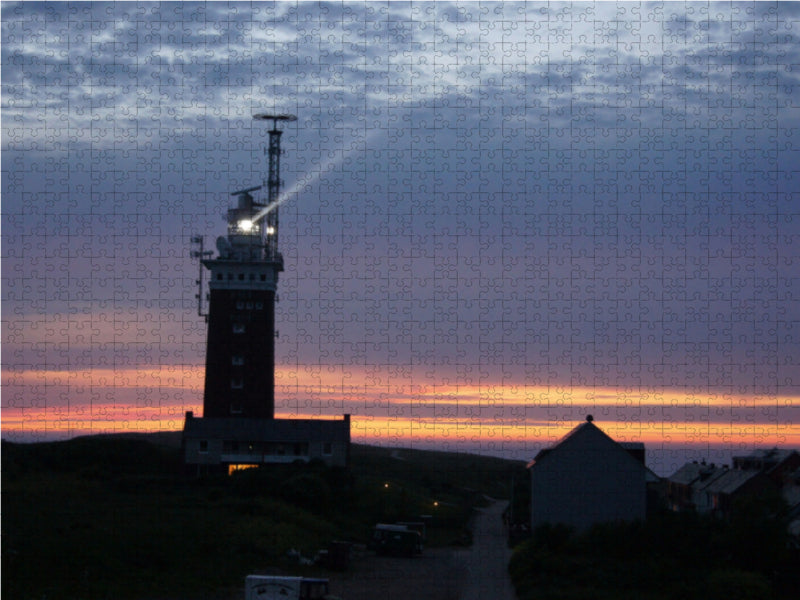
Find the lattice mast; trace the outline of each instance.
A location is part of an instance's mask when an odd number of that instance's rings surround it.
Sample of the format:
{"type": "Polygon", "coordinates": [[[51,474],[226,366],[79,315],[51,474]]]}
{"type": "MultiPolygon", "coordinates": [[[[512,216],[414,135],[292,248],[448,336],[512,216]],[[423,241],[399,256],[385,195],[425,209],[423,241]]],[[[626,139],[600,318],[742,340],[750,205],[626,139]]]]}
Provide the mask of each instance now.
{"type": "Polygon", "coordinates": [[[260,190],[262,186],[249,187],[232,193],[237,199],[236,205],[227,211],[227,235],[217,238],[218,257],[204,259],[200,250],[202,264],[210,271],[207,348],[204,399],[204,417],[274,418],[275,320],[275,305],[279,272],[283,271],[283,259],[278,250],[278,223],[277,206],[280,201],[280,135],[277,122],[297,120],[293,115],[272,115],[260,114],[253,117],[257,120],[271,120],[273,126],[269,133],[269,163],[267,203],[257,202],[252,194],[260,190]]]}
{"type": "Polygon", "coordinates": [[[267,193],[266,231],[267,237],[265,250],[268,257],[277,254],[278,250],[279,211],[278,206],[281,185],[280,172],[280,157],[281,153],[280,144],[282,131],[278,129],[278,123],[296,121],[296,115],[259,113],[253,116],[254,120],[272,121],[272,127],[269,131],[267,193]]]}

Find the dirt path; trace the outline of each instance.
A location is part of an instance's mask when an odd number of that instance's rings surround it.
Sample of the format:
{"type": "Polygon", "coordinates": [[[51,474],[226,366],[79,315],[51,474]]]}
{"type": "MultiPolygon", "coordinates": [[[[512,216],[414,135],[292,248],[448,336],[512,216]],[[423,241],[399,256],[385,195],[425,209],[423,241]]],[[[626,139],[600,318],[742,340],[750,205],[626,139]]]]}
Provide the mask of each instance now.
{"type": "Polygon", "coordinates": [[[469,549],[457,550],[446,548],[425,550],[422,556],[411,559],[403,558],[379,557],[370,552],[356,550],[351,557],[351,569],[345,574],[330,574],[331,592],[345,600],[473,600],[490,598],[494,600],[516,600],[506,568],[510,557],[501,517],[505,504],[497,502],[478,512],[473,523],[473,544],[469,549]]]}

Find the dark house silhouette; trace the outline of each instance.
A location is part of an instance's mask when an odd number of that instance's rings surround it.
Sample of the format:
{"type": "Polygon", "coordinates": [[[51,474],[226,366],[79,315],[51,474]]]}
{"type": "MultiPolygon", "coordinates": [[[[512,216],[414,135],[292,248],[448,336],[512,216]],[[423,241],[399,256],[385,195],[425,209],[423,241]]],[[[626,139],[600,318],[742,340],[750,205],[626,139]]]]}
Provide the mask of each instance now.
{"type": "Polygon", "coordinates": [[[615,441],[594,424],[591,415],[555,445],[538,453],[528,466],[531,479],[531,524],[533,528],[546,523],[560,523],[584,530],[595,523],[644,519],[647,513],[647,483],[659,480],[644,464],[644,445],[637,443],[626,446],[615,441]]]}

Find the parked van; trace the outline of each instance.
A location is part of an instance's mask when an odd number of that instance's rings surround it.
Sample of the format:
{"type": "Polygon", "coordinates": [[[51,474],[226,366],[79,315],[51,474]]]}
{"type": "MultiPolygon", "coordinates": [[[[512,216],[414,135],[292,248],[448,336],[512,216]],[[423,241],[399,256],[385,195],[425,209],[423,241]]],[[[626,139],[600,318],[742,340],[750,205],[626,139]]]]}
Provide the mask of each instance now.
{"type": "Polygon", "coordinates": [[[421,521],[417,522],[396,522],[397,525],[405,526],[407,529],[417,531],[420,533],[423,544],[425,543],[426,539],[426,524],[421,521]]]}
{"type": "Polygon", "coordinates": [[[368,547],[373,550],[378,554],[386,555],[405,556],[413,556],[422,553],[423,546],[421,534],[417,531],[410,529],[404,525],[376,524],[371,538],[368,547]]]}

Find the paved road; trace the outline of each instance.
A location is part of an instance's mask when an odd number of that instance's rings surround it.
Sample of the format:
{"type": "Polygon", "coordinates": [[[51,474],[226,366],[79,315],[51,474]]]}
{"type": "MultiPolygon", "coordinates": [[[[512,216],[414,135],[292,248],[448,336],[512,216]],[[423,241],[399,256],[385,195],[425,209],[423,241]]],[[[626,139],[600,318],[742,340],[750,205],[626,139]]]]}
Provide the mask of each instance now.
{"type": "Polygon", "coordinates": [[[473,524],[473,544],[470,548],[455,550],[447,548],[426,549],[422,556],[411,559],[374,556],[371,552],[357,552],[352,556],[351,567],[347,573],[330,575],[331,593],[347,600],[516,600],[507,571],[510,552],[507,546],[501,515],[506,503],[497,502],[476,514],[473,524]]]}
{"type": "Polygon", "coordinates": [[[482,510],[473,523],[473,544],[468,550],[462,551],[466,572],[465,584],[461,592],[459,600],[515,600],[515,595],[508,573],[507,568],[511,555],[502,521],[502,512],[507,503],[497,502],[482,510]]]}

